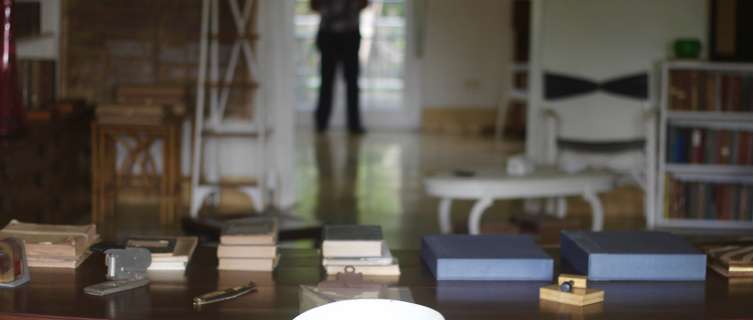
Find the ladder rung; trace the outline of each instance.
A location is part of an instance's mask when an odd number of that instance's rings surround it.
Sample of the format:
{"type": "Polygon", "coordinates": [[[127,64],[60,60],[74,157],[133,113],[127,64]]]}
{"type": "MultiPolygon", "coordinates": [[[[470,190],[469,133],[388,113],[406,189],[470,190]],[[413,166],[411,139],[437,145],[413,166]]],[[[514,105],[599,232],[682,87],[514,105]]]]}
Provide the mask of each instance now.
{"type": "Polygon", "coordinates": [[[218,39],[222,41],[239,40],[246,40],[255,41],[259,39],[261,37],[257,34],[250,34],[244,35],[242,36],[237,34],[231,33],[219,33],[221,34],[216,34],[210,35],[211,40],[212,39],[218,39]]]}
{"type": "Polygon", "coordinates": [[[206,82],[205,86],[208,88],[237,88],[256,89],[260,86],[257,82],[247,83],[230,83],[228,84],[220,82],[206,82]]]}
{"type": "Polygon", "coordinates": [[[229,137],[250,138],[255,138],[259,136],[259,134],[255,132],[241,133],[243,132],[234,132],[224,133],[212,131],[204,131],[203,133],[202,131],[202,136],[207,137],[229,137]]]}
{"type": "Polygon", "coordinates": [[[242,182],[220,182],[216,183],[200,182],[198,187],[207,186],[225,188],[248,187],[258,187],[259,185],[257,181],[246,181],[242,182]]]}
{"type": "MultiPolygon", "coordinates": [[[[251,138],[256,138],[260,135],[258,131],[236,131],[220,132],[210,129],[202,131],[202,137],[228,137],[251,138]]],[[[265,134],[269,135],[273,129],[269,128],[265,130],[265,134]]]]}

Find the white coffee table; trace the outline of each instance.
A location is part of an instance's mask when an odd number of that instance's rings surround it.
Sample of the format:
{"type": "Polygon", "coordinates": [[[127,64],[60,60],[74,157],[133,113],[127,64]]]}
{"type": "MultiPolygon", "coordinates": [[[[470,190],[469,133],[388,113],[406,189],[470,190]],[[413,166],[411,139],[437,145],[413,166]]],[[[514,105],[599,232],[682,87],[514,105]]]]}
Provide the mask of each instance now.
{"type": "Polygon", "coordinates": [[[485,210],[496,200],[504,199],[553,198],[559,198],[559,202],[557,215],[562,219],[566,213],[564,197],[569,196],[580,195],[591,205],[593,218],[592,231],[601,231],[603,227],[604,214],[602,205],[596,194],[609,191],[614,188],[616,174],[605,170],[591,169],[574,174],[569,174],[552,167],[538,167],[535,173],[525,176],[513,176],[507,175],[504,169],[491,169],[469,170],[475,174],[469,178],[456,175],[454,170],[440,172],[424,180],[426,194],[441,198],[438,213],[441,233],[451,233],[450,209],[453,200],[457,199],[468,200],[477,200],[471,210],[468,225],[470,234],[480,234],[480,220],[485,210]]]}

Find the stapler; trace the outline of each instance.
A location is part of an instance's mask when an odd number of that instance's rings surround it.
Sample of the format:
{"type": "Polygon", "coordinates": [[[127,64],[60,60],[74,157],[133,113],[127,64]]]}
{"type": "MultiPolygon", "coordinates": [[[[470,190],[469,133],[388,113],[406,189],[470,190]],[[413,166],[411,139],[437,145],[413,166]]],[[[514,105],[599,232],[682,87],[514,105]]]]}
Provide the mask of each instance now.
{"type": "Polygon", "coordinates": [[[127,247],[116,245],[99,243],[89,248],[91,251],[105,253],[106,257],[105,262],[108,267],[107,275],[106,276],[109,281],[94,285],[84,288],[84,292],[88,294],[102,296],[148,285],[150,281],[146,276],[147,269],[151,264],[151,254],[149,250],[144,248],[127,247]]]}
{"type": "Polygon", "coordinates": [[[8,237],[0,241],[0,287],[15,287],[29,281],[30,280],[24,244],[20,239],[13,237],[8,237]]]}

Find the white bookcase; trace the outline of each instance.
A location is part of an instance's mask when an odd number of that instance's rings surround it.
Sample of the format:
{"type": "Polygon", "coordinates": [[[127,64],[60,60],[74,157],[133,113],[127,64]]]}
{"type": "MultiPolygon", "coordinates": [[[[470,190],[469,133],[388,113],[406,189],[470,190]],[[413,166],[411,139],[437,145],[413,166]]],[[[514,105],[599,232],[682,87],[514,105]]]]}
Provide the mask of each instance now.
{"type": "MultiPolygon", "coordinates": [[[[731,77],[753,79],[753,64],[697,62],[665,62],[662,66],[659,160],[657,179],[657,192],[655,216],[648,224],[659,227],[736,228],[753,228],[753,206],[749,197],[741,203],[740,197],[748,197],[742,193],[753,187],[753,164],[731,160],[733,155],[739,157],[740,152],[753,152],[742,148],[740,141],[746,141],[748,132],[753,136],[753,107],[730,108],[734,103],[730,102],[735,91],[729,89],[731,77]],[[675,81],[679,86],[673,84],[673,76],[679,80],[678,72],[672,70],[685,72],[685,80],[675,81]],[[678,97],[697,100],[686,105],[677,102],[678,97]],[[677,87],[704,90],[704,93],[692,93],[677,87]],[[738,142],[736,154],[732,154],[733,142],[738,142]],[[718,210],[718,201],[727,202],[721,206],[724,210],[718,210]],[[719,194],[716,190],[721,184],[724,193],[719,194]],[[699,89],[700,82],[706,84],[705,89],[699,89]],[[748,213],[741,210],[742,206],[747,206],[748,213]],[[716,199],[716,195],[722,195],[721,199],[716,199]],[[723,155],[716,157],[716,151],[723,155]],[[725,143],[725,138],[732,142],[725,143]],[[727,98],[721,98],[725,93],[727,98]]],[[[742,82],[737,91],[741,98],[747,82],[742,82]]],[[[748,104],[753,103],[753,94],[749,94],[748,104]]]]}

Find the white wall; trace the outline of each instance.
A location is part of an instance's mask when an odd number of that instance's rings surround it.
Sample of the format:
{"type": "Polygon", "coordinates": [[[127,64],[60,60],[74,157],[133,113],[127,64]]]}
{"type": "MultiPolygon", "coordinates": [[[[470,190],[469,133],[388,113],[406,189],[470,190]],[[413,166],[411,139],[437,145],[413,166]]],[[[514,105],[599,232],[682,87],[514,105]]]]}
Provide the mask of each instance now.
{"type": "MultiPolygon", "coordinates": [[[[530,157],[543,160],[544,155],[544,127],[541,114],[542,96],[542,75],[545,70],[581,77],[599,82],[623,75],[644,71],[650,72],[654,100],[658,80],[657,63],[671,56],[671,45],[675,39],[683,37],[699,38],[704,45],[707,40],[708,12],[706,0],[533,0],[532,15],[532,48],[526,148],[530,157]]],[[[561,123],[581,122],[580,126],[563,126],[560,135],[572,138],[608,139],[618,137],[641,137],[644,132],[643,122],[635,111],[640,107],[636,102],[602,93],[559,101],[553,106],[561,117],[561,123]]]]}
{"type": "Polygon", "coordinates": [[[457,107],[490,108],[496,107],[500,98],[501,89],[509,82],[509,65],[512,60],[513,46],[511,4],[511,0],[428,0],[423,62],[422,87],[422,105],[426,108],[457,107]]]}
{"type": "Polygon", "coordinates": [[[61,0],[20,0],[17,2],[40,2],[40,12],[41,16],[40,27],[40,37],[29,40],[21,41],[17,42],[17,54],[19,58],[30,59],[48,59],[59,60],[59,55],[61,20],[61,0]]]}

